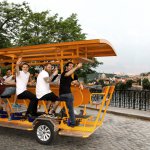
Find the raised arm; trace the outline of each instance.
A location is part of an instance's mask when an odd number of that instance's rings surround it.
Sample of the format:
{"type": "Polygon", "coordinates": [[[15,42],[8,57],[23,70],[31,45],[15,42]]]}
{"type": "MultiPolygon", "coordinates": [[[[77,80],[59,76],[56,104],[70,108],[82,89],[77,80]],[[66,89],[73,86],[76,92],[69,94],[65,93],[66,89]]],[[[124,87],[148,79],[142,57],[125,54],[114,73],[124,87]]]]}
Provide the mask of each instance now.
{"type": "Polygon", "coordinates": [[[19,72],[19,65],[20,65],[22,61],[22,57],[19,57],[16,63],[16,69],[15,67],[16,71],[16,75],[17,75],[21,74],[19,72]]]}
{"type": "Polygon", "coordinates": [[[76,70],[82,67],[82,63],[80,63],[75,67],[71,69],[71,70],[66,73],[65,72],[65,76],[69,76],[73,74],[76,70]]]}
{"type": "Polygon", "coordinates": [[[58,73],[58,69],[56,67],[55,70],[51,76],[49,77],[45,77],[44,80],[48,83],[50,83],[52,81],[53,77],[57,75],[58,73]]]}

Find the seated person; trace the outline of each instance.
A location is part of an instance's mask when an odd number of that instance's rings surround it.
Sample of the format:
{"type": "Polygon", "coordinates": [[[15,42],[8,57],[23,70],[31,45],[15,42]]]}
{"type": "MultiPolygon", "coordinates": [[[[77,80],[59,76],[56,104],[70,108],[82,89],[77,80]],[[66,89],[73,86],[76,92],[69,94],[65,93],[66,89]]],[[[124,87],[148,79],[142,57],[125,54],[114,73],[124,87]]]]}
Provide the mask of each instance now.
{"type": "MultiPolygon", "coordinates": [[[[50,63],[46,63],[44,66],[44,70],[42,70],[39,74],[37,78],[36,89],[36,95],[39,100],[44,100],[48,101],[55,102],[54,108],[51,110],[50,110],[50,114],[53,118],[55,114],[55,111],[59,103],[58,100],[60,99],[51,91],[50,86],[50,84],[52,80],[53,77],[58,74],[58,70],[57,69],[52,73],[54,74],[51,74],[52,68],[51,64],[50,63]],[[52,75],[49,75],[50,74],[52,75]]],[[[48,103],[49,104],[48,107],[47,105],[48,109],[50,109],[50,105],[52,103],[48,103]]]]}
{"type": "MultiPolygon", "coordinates": [[[[0,110],[3,110],[3,107],[1,106],[2,104],[2,100],[0,98],[0,110]]],[[[1,69],[0,67],[0,78],[2,78],[2,74],[1,69]]],[[[4,90],[0,88],[0,92],[1,94],[1,90],[4,90]]]]}
{"type": "Polygon", "coordinates": [[[81,89],[83,89],[83,85],[81,84],[80,83],[77,79],[77,77],[73,79],[72,76],[73,73],[77,70],[82,67],[82,63],[80,63],[76,66],[74,68],[74,64],[72,62],[68,62],[65,66],[64,71],[61,75],[60,82],[59,94],[60,98],[65,100],[68,110],[69,108],[70,122],[70,126],[74,126],[77,125],[76,122],[74,111],[73,103],[74,99],[73,95],[71,91],[71,84],[73,81],[73,84],[79,85],[81,89]]]}
{"type": "MultiPolygon", "coordinates": [[[[9,85],[9,81],[8,83],[3,81],[5,80],[1,77],[0,78],[0,97],[3,96],[11,96],[11,95],[16,93],[16,88],[14,87],[5,86],[7,85],[5,84],[9,85]]],[[[6,111],[8,115],[8,119],[11,120],[11,110],[9,104],[8,104],[6,99],[5,98],[1,98],[4,102],[4,106],[6,111]]]]}
{"type": "Polygon", "coordinates": [[[35,95],[36,94],[34,94],[27,90],[27,85],[31,85],[33,84],[29,82],[29,78],[30,74],[28,71],[29,69],[29,65],[27,63],[23,63],[22,62],[22,57],[21,57],[17,60],[16,65],[16,90],[17,98],[20,99],[29,99],[30,101],[25,117],[25,118],[33,116],[36,116],[37,114],[37,107],[38,101],[35,95]],[[22,71],[19,71],[19,65],[22,63],[22,65],[22,71]]]}
{"type": "MultiPolygon", "coordinates": [[[[15,82],[15,75],[12,75],[12,73],[10,69],[9,68],[6,72],[6,75],[3,77],[4,79],[5,84],[13,85],[17,84],[15,82]]],[[[22,106],[16,103],[17,97],[15,93],[14,100],[14,104],[11,106],[14,108],[19,108],[22,106]]],[[[13,88],[15,88],[14,86],[13,88]]]]}
{"type": "Polygon", "coordinates": [[[11,70],[9,68],[6,72],[6,75],[3,77],[6,83],[7,82],[14,84],[15,82],[15,76],[13,75],[12,74],[11,70]]]}

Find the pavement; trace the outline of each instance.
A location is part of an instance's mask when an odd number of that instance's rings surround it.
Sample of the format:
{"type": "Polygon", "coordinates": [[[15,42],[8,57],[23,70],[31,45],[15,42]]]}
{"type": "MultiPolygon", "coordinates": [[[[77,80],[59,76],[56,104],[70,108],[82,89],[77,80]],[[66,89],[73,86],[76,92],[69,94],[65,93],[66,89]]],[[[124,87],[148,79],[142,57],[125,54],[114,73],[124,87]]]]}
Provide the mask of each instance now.
{"type": "MultiPolygon", "coordinates": [[[[150,121],[150,110],[145,111],[143,110],[131,109],[125,108],[121,108],[109,106],[109,109],[108,107],[107,113],[118,115],[123,116],[130,117],[132,118],[145,120],[150,121]]],[[[99,109],[100,108],[95,106],[97,105],[89,105],[91,104],[87,105],[87,109],[96,110],[98,111],[99,109]]],[[[81,107],[83,107],[82,105],[81,107]]]]}
{"type": "MultiPolygon", "coordinates": [[[[107,113],[102,126],[98,129],[88,138],[67,137],[65,136],[56,135],[55,139],[52,143],[51,145],[42,145],[36,142],[34,132],[13,129],[0,127],[0,139],[1,143],[0,146],[0,150],[11,150],[9,149],[16,150],[48,150],[46,149],[55,150],[63,149],[68,150],[150,150],[150,123],[147,122],[149,121],[122,116],[107,113]]],[[[87,113],[92,115],[95,116],[97,110],[93,110],[89,109],[88,108],[87,113]]]]}
{"type": "MultiPolygon", "coordinates": [[[[0,139],[1,143],[0,146],[0,150],[4,149],[7,150],[13,149],[14,150],[48,150],[46,149],[55,150],[63,149],[68,150],[150,150],[150,123],[148,123],[150,120],[150,110],[146,111],[114,107],[109,107],[102,126],[98,129],[88,138],[81,138],[61,136],[57,134],[54,140],[51,145],[42,145],[36,142],[34,132],[28,131],[19,130],[15,129],[0,127],[0,139]]],[[[98,110],[95,105],[88,105],[87,113],[96,116],[98,110]]]]}

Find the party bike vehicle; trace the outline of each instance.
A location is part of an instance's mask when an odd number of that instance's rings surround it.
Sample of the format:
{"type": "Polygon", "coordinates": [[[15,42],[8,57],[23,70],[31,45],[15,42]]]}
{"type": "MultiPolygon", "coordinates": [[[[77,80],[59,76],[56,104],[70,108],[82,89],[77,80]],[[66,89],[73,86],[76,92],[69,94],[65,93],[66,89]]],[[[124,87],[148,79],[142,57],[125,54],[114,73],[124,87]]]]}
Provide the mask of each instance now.
{"type": "MultiPolygon", "coordinates": [[[[5,98],[8,104],[11,109],[12,114],[12,119],[10,122],[8,119],[7,113],[1,109],[0,114],[0,126],[5,127],[18,129],[23,130],[29,130],[34,132],[37,141],[42,144],[49,144],[53,141],[56,134],[63,136],[70,136],[74,137],[87,138],[95,132],[101,126],[103,122],[109,105],[112,98],[115,87],[113,86],[104,86],[101,92],[95,93],[91,93],[88,89],[84,88],[83,90],[77,87],[72,87],[71,89],[74,96],[74,107],[77,108],[82,109],[82,113],[75,116],[78,123],[78,125],[73,127],[69,125],[69,114],[65,102],[61,102],[59,109],[61,110],[57,117],[53,118],[49,115],[46,105],[46,101],[44,99],[39,101],[39,106],[41,106],[44,112],[38,112],[39,116],[35,118],[22,119],[23,114],[28,106],[28,100],[22,100],[18,99],[17,103],[21,105],[21,108],[13,108],[12,105],[14,101],[14,96],[5,96],[0,98],[5,98]],[[100,95],[102,100],[96,103],[99,109],[96,116],[90,115],[86,110],[86,105],[95,105],[92,101],[92,95],[100,95]]],[[[93,63],[93,57],[113,56],[117,56],[114,50],[108,41],[104,40],[97,40],[88,40],[69,42],[58,43],[46,44],[30,46],[10,48],[0,49],[0,65],[3,66],[7,63],[7,64],[11,64],[13,74],[14,70],[15,63],[18,57],[21,56],[23,57],[23,61],[27,62],[31,66],[40,66],[46,62],[50,62],[56,65],[60,65],[61,73],[63,70],[63,66],[66,62],[71,61],[74,63],[80,63],[78,62],[87,63],[93,63]]],[[[58,91],[59,87],[60,86],[56,85],[51,86],[51,90],[57,95],[59,94],[58,91]]],[[[28,87],[28,90],[35,93],[35,87],[28,87]]]]}

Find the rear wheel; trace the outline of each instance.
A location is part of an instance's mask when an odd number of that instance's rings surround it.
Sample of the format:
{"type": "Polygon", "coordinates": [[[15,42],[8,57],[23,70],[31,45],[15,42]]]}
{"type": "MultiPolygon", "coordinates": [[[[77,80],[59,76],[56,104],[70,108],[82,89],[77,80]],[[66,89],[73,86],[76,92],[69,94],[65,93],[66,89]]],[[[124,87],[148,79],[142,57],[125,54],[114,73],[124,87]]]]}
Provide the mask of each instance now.
{"type": "Polygon", "coordinates": [[[38,143],[46,145],[51,144],[54,139],[55,136],[54,127],[49,121],[44,121],[40,120],[42,121],[37,122],[34,128],[35,135],[37,142],[40,142],[38,143]]]}

